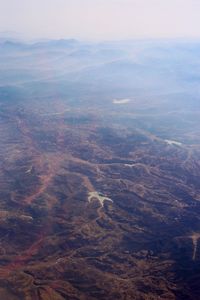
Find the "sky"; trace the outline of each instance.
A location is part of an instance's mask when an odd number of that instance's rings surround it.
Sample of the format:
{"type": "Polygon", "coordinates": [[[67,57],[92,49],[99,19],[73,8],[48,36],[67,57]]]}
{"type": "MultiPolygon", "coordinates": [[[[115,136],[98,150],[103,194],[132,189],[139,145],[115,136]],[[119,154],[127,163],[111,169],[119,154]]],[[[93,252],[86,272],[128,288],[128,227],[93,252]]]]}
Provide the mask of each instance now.
{"type": "Polygon", "coordinates": [[[139,38],[200,38],[200,0],[0,0],[0,32],[11,31],[17,32],[22,36],[28,38],[72,38],[96,40],[115,40],[139,38]]]}

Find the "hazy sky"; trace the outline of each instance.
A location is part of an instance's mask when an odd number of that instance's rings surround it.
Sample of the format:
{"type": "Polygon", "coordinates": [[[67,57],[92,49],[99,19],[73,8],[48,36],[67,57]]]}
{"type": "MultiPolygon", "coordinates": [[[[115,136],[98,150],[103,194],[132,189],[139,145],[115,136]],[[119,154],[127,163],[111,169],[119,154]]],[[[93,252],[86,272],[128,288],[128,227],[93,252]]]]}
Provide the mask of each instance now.
{"type": "Polygon", "coordinates": [[[170,37],[200,37],[200,0],[0,0],[0,31],[16,31],[28,37],[41,38],[57,38],[70,37],[86,39],[121,39],[151,37],[161,38],[170,37]]]}

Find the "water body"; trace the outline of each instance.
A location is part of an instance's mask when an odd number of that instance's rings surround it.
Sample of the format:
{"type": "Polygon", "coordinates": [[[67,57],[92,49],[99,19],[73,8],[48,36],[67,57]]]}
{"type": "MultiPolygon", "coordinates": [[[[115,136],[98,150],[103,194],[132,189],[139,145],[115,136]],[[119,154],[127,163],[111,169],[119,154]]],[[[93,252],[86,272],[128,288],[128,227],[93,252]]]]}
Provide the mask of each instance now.
{"type": "Polygon", "coordinates": [[[127,98],[123,99],[115,99],[113,100],[113,104],[126,104],[130,102],[131,100],[127,98]]]}

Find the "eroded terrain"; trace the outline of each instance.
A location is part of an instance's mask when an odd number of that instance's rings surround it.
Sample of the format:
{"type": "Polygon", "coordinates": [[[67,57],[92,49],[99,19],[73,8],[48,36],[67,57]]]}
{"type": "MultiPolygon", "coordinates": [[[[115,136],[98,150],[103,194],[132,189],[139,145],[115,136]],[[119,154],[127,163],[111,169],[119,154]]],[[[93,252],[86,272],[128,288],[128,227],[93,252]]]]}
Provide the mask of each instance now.
{"type": "Polygon", "coordinates": [[[113,126],[98,117],[94,111],[90,113],[73,109],[73,113],[66,103],[59,107],[59,102],[51,101],[49,105],[49,111],[42,112],[42,104],[38,102],[38,109],[19,104],[13,105],[1,104],[1,127],[0,138],[1,142],[0,205],[0,282],[2,299],[10,300],[89,299],[199,299],[199,267],[200,247],[198,243],[200,235],[200,220],[199,151],[197,146],[172,143],[168,143],[163,139],[144,130],[125,127],[120,128],[113,121],[113,126]]]}
{"type": "Polygon", "coordinates": [[[198,41],[132,41],[100,43],[81,42],[74,40],[43,41],[26,43],[0,40],[0,300],[140,300],[200,300],[200,144],[199,57],[200,45],[198,41]]]}

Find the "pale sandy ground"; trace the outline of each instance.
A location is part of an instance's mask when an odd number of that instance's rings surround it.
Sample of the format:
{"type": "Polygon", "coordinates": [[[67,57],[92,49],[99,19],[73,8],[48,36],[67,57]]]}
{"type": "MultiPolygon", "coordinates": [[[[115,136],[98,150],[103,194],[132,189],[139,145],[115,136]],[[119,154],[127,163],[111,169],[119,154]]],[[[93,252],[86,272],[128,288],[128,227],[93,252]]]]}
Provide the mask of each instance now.
{"type": "Polygon", "coordinates": [[[104,202],[107,201],[113,202],[112,199],[109,198],[104,196],[101,196],[98,192],[94,191],[95,192],[89,192],[88,197],[88,201],[91,202],[93,198],[97,199],[100,203],[102,208],[104,206],[104,202]]]}

